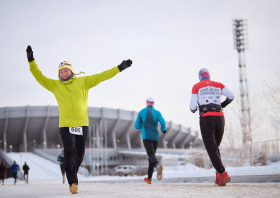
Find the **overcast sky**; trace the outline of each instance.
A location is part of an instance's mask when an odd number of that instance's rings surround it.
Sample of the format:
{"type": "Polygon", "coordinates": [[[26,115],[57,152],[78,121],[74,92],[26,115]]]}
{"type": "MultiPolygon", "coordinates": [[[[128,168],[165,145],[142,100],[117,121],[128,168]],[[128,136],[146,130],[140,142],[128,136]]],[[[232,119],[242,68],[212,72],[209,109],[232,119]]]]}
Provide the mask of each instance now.
{"type": "MultiPolygon", "coordinates": [[[[61,61],[69,61],[72,65],[75,72],[83,71],[88,75],[102,72],[119,64],[125,59],[130,59],[134,62],[131,67],[113,78],[89,90],[89,98],[88,107],[102,107],[138,111],[145,107],[145,101],[147,97],[153,97],[155,101],[155,108],[161,111],[164,118],[169,121],[199,130],[199,124],[198,113],[192,114],[189,110],[189,105],[192,86],[198,82],[198,71],[205,66],[210,71],[212,80],[221,82],[237,95],[239,87],[239,73],[237,53],[233,46],[233,33],[232,20],[236,18],[247,19],[248,25],[249,48],[246,52],[246,59],[248,79],[251,95],[264,101],[265,97],[263,94],[265,81],[271,82],[274,74],[280,66],[280,11],[280,1],[276,0],[215,0],[200,0],[196,1],[180,0],[136,0],[68,1],[47,0],[43,1],[27,0],[0,0],[0,63],[2,76],[0,80],[1,89],[0,96],[0,107],[51,105],[57,105],[54,95],[39,85],[30,72],[25,50],[27,45],[31,45],[34,52],[35,59],[43,74],[49,78],[58,79],[57,67],[61,61]]],[[[260,135],[265,139],[274,139],[274,131],[267,120],[269,135],[260,135]]]]}

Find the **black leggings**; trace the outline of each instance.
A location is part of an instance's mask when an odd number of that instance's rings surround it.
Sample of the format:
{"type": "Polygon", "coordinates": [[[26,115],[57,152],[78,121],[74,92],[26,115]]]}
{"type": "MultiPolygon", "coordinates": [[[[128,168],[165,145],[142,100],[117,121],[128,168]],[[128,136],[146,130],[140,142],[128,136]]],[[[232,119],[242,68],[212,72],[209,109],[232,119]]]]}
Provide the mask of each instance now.
{"type": "Polygon", "coordinates": [[[158,161],[155,155],[157,149],[158,143],[158,141],[147,140],[143,140],[144,145],[146,149],[146,151],[149,157],[148,162],[149,160],[148,174],[148,178],[152,178],[153,173],[155,165],[159,162],[158,161]]]}
{"type": "Polygon", "coordinates": [[[87,139],[88,133],[88,126],[83,126],[83,135],[77,135],[71,134],[69,133],[69,129],[68,127],[64,127],[60,128],[60,133],[64,148],[64,166],[66,173],[67,179],[69,184],[76,183],[78,184],[78,180],[77,175],[79,168],[83,160],[83,159],[85,152],[85,147],[87,139]]]}
{"type": "Polygon", "coordinates": [[[65,175],[65,169],[64,164],[60,164],[61,171],[62,175],[65,175]]]}
{"type": "Polygon", "coordinates": [[[200,118],[200,127],[203,140],[204,144],[209,156],[212,163],[217,172],[222,173],[226,170],[225,169],[222,163],[221,158],[219,147],[221,143],[223,137],[224,131],[225,121],[224,116],[206,116],[200,118]]]}
{"type": "Polygon", "coordinates": [[[28,172],[25,172],[23,178],[24,176],[24,180],[28,183],[28,172]]]}

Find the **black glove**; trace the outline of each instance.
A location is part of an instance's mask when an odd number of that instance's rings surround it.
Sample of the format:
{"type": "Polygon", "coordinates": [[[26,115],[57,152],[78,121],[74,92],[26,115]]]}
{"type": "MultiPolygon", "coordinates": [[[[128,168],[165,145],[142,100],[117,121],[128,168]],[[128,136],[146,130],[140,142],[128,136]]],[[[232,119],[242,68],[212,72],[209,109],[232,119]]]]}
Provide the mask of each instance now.
{"type": "Polygon", "coordinates": [[[226,100],[225,101],[221,103],[222,108],[224,108],[234,100],[232,99],[226,98],[226,100]]]}
{"type": "Polygon", "coordinates": [[[33,53],[31,46],[28,45],[27,50],[26,48],[28,62],[32,62],[34,60],[33,53]]]}
{"type": "Polygon", "coordinates": [[[119,66],[118,64],[118,67],[120,71],[121,72],[127,68],[131,66],[132,62],[129,58],[128,60],[124,60],[119,66]]]}
{"type": "Polygon", "coordinates": [[[195,110],[190,109],[192,113],[195,113],[197,111],[197,107],[195,110]]]}
{"type": "Polygon", "coordinates": [[[162,133],[166,134],[166,130],[162,132],[162,133]]]}

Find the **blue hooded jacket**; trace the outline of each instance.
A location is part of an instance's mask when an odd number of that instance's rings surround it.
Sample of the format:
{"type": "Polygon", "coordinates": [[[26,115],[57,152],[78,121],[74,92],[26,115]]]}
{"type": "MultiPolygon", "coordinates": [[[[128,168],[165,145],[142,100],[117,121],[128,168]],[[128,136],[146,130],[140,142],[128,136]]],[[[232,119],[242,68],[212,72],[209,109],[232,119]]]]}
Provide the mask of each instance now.
{"type": "Polygon", "coordinates": [[[161,125],[161,130],[162,132],[166,130],[166,124],[164,119],[159,111],[155,110],[153,106],[152,105],[148,105],[148,106],[140,111],[135,122],[135,125],[134,125],[136,129],[142,129],[142,139],[144,140],[148,140],[159,141],[159,133],[157,129],[158,123],[159,121],[161,125]]]}
{"type": "Polygon", "coordinates": [[[18,164],[15,163],[10,167],[12,171],[12,173],[17,173],[19,169],[20,170],[19,166],[18,165],[18,164]]]}
{"type": "Polygon", "coordinates": [[[64,164],[64,153],[61,153],[58,157],[57,161],[60,161],[60,164],[64,164]]]}

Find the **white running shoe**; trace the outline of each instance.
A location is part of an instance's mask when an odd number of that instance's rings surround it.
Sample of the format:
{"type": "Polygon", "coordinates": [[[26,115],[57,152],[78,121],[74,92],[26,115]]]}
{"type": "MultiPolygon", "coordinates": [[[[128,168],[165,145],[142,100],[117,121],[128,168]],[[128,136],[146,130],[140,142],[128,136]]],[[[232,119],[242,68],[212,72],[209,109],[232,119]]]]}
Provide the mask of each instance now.
{"type": "Polygon", "coordinates": [[[162,173],[163,167],[161,164],[158,164],[157,169],[157,179],[160,180],[162,179],[163,175],[162,173]]]}

